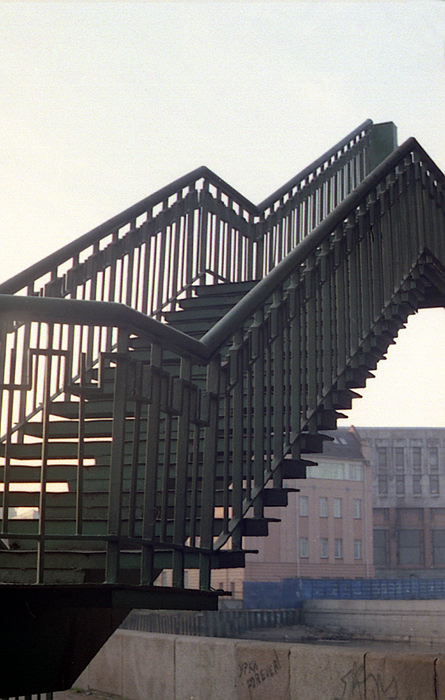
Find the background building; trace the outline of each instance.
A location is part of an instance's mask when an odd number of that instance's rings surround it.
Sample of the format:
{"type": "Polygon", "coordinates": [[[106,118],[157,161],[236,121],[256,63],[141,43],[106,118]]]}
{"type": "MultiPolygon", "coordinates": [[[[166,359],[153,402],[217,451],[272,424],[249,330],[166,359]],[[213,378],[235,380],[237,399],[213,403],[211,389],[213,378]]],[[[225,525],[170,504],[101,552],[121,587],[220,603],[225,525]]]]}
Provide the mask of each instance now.
{"type": "Polygon", "coordinates": [[[364,442],[364,455],[371,461],[373,477],[374,560],[377,576],[388,577],[416,576],[421,577],[441,577],[445,575],[445,428],[371,428],[361,427],[356,429],[364,442]]]}
{"type": "MultiPolygon", "coordinates": [[[[318,465],[308,468],[307,479],[296,482],[289,482],[288,486],[297,486],[301,493],[289,495],[289,505],[280,511],[281,523],[271,523],[269,537],[251,545],[259,549],[258,555],[248,555],[244,580],[274,581],[295,577],[369,577],[374,575],[372,544],[372,481],[371,468],[362,454],[360,439],[354,428],[327,432],[334,440],[326,442],[323,454],[310,456],[318,465]]],[[[249,548],[248,538],[245,547],[249,548]]]]}

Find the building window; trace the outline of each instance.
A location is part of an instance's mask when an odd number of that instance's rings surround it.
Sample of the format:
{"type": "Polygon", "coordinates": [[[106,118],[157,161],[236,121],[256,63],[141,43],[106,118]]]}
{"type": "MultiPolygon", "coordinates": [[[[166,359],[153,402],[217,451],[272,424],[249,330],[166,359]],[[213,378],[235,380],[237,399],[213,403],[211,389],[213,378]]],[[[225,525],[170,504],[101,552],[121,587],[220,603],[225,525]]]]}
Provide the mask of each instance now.
{"type": "Polygon", "coordinates": [[[397,533],[398,555],[398,564],[407,566],[411,565],[420,566],[424,565],[424,530],[406,529],[400,529],[397,533]]]}
{"type": "Polygon", "coordinates": [[[362,559],[362,540],[360,539],[354,539],[354,560],[358,560],[362,559]]]}
{"type": "Polygon", "coordinates": [[[377,447],[377,464],[379,468],[383,469],[387,467],[388,466],[387,461],[387,448],[385,447],[377,447]]]}
{"type": "Polygon", "coordinates": [[[326,497],[320,497],[319,502],[319,511],[320,517],[328,517],[328,498],[326,497]]]}
{"type": "Polygon", "coordinates": [[[333,501],[333,514],[334,518],[341,518],[342,516],[342,499],[340,498],[334,498],[333,501]]]}
{"type": "Polygon", "coordinates": [[[388,493],[388,481],[387,476],[378,475],[378,493],[381,495],[387,495],[388,493]]]}
{"type": "Polygon", "coordinates": [[[308,538],[304,537],[301,537],[299,541],[299,554],[300,558],[306,558],[309,556],[308,551],[308,538]]]}
{"type": "Polygon", "coordinates": [[[328,538],[320,538],[320,558],[328,558],[328,538]]]}
{"type": "Polygon", "coordinates": [[[396,475],[395,481],[396,483],[396,495],[401,496],[405,494],[405,477],[401,475],[396,475]]]}
{"type": "Polygon", "coordinates": [[[354,499],[353,503],[354,519],[361,519],[362,515],[362,500],[360,499],[354,499]]]}
{"type": "Polygon", "coordinates": [[[421,472],[422,468],[421,451],[421,447],[413,447],[412,450],[412,463],[413,471],[417,472],[421,472]]]}
{"type": "Polygon", "coordinates": [[[432,537],[433,559],[433,564],[437,566],[445,566],[445,530],[432,530],[432,537]]]}
{"type": "Polygon", "coordinates": [[[382,529],[374,529],[373,533],[374,555],[374,564],[377,566],[389,566],[389,531],[382,529]]]}
{"type": "Polygon", "coordinates": [[[420,474],[414,474],[413,477],[413,495],[422,495],[422,485],[421,481],[422,479],[422,475],[420,474]]]}
{"type": "Polygon", "coordinates": [[[302,516],[308,516],[308,497],[300,494],[299,499],[299,515],[302,516]]]}
{"type": "Polygon", "coordinates": [[[404,470],[405,461],[404,452],[404,448],[402,447],[396,447],[395,450],[395,465],[396,471],[401,472],[405,471],[404,470]]]}
{"type": "Polygon", "coordinates": [[[438,449],[437,447],[430,447],[429,450],[429,468],[430,472],[437,472],[439,468],[438,449]]]}
{"type": "Polygon", "coordinates": [[[388,521],[389,519],[389,509],[387,508],[374,508],[373,511],[374,519],[379,519],[384,521],[388,521]]]}
{"type": "Polygon", "coordinates": [[[431,474],[429,478],[430,480],[430,494],[433,495],[438,495],[440,491],[439,484],[439,475],[437,474],[431,474]]]}
{"type": "Polygon", "coordinates": [[[343,558],[343,542],[342,538],[335,538],[334,543],[334,555],[335,559],[339,559],[343,558]]]}
{"type": "Polygon", "coordinates": [[[351,475],[351,480],[358,481],[363,481],[363,466],[359,464],[352,464],[350,465],[351,469],[350,471],[351,475]]]}

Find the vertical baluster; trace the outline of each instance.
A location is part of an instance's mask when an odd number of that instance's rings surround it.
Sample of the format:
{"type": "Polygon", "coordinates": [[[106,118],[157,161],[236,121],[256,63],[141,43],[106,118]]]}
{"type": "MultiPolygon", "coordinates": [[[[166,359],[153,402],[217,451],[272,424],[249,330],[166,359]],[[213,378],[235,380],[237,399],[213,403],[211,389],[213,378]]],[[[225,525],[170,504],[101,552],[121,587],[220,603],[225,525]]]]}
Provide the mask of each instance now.
{"type": "Polygon", "coordinates": [[[199,274],[200,284],[205,283],[205,274],[207,254],[208,232],[208,213],[207,200],[210,195],[208,189],[209,185],[208,181],[204,179],[202,188],[199,199],[199,215],[198,242],[197,258],[198,260],[197,276],[199,274]]]}
{"type": "MultiPolygon", "coordinates": [[[[20,354],[21,366],[21,384],[26,385],[29,379],[28,374],[29,369],[28,364],[29,350],[31,338],[31,322],[25,322],[22,327],[23,336],[22,343],[22,349],[20,354]]],[[[19,399],[18,422],[21,426],[25,422],[26,410],[28,394],[28,390],[24,388],[20,390],[19,399]]],[[[20,429],[18,435],[19,442],[23,442],[24,433],[22,429],[20,429]]]]}
{"type": "Polygon", "coordinates": [[[85,418],[86,417],[84,392],[82,390],[86,383],[86,360],[85,353],[80,353],[79,361],[80,371],[80,390],[78,406],[78,424],[77,457],[76,499],[76,519],[75,530],[77,535],[81,535],[83,531],[83,491],[84,463],[85,418]]]}
{"type": "Polygon", "coordinates": [[[147,433],[144,478],[143,512],[142,533],[141,584],[152,585],[155,577],[154,561],[155,523],[155,516],[156,502],[155,498],[158,480],[158,467],[160,424],[162,348],[159,344],[152,344],[150,356],[150,384],[147,388],[148,412],[147,421],[147,433]]]}
{"type": "Polygon", "coordinates": [[[392,186],[391,209],[391,229],[393,240],[393,276],[394,284],[398,286],[405,275],[407,268],[404,264],[405,250],[402,228],[402,223],[403,219],[401,201],[403,197],[405,174],[402,170],[398,170],[393,174],[394,178],[392,186]]]}
{"type": "Polygon", "coordinates": [[[243,429],[244,425],[243,416],[243,409],[244,389],[243,384],[244,374],[242,344],[242,331],[238,331],[234,336],[233,345],[230,351],[230,380],[233,410],[232,427],[232,517],[238,524],[232,536],[232,545],[234,549],[240,549],[242,545],[242,535],[241,526],[243,491],[243,429]]]}
{"type": "Polygon", "coordinates": [[[359,277],[361,289],[361,305],[359,312],[361,320],[360,339],[363,340],[370,330],[372,323],[372,279],[370,255],[370,244],[369,217],[365,201],[359,205],[358,220],[359,252],[359,277]]]}
{"type": "MultiPolygon", "coordinates": [[[[160,215],[162,223],[162,228],[157,240],[158,248],[158,254],[156,257],[157,294],[155,307],[159,311],[167,297],[165,289],[165,275],[168,271],[167,267],[170,263],[169,256],[167,252],[167,240],[169,236],[170,227],[166,224],[166,214],[169,204],[168,199],[164,199],[162,206],[162,211],[160,215]]],[[[160,319],[160,313],[155,316],[160,319]]]]}
{"type": "Polygon", "coordinates": [[[211,554],[213,545],[214,529],[216,477],[218,468],[217,457],[217,438],[219,418],[220,366],[220,358],[213,358],[207,368],[207,389],[209,397],[209,412],[208,425],[204,432],[201,502],[200,555],[199,559],[200,577],[200,589],[209,590],[211,582],[211,554]]]}
{"type": "MultiPolygon", "coordinates": [[[[8,325],[4,321],[0,320],[0,383],[7,384],[8,382],[6,375],[6,361],[8,341],[8,325]]],[[[0,391],[0,429],[2,434],[6,433],[8,420],[7,414],[5,417],[4,408],[4,404],[5,396],[3,391],[0,391]]],[[[31,379],[26,374],[25,378],[22,373],[22,384],[24,384],[31,379]]],[[[20,398],[20,411],[22,404],[26,399],[21,391],[20,398]]]]}
{"type": "Polygon", "coordinates": [[[190,406],[191,390],[190,386],[192,369],[191,361],[183,358],[181,362],[180,377],[182,381],[182,411],[178,420],[175,489],[174,522],[174,530],[173,543],[179,547],[173,550],[173,563],[172,567],[173,587],[183,588],[184,584],[184,552],[182,548],[186,540],[185,526],[187,495],[187,481],[189,465],[190,415],[190,406]]]}
{"type": "Polygon", "coordinates": [[[134,239],[136,234],[136,219],[132,219],[129,223],[129,230],[126,234],[127,249],[128,251],[126,256],[127,264],[126,280],[125,303],[129,306],[133,306],[133,291],[134,275],[135,253],[135,243],[134,239]]]}
{"type": "Polygon", "coordinates": [[[141,311],[145,314],[151,314],[152,309],[149,305],[149,285],[152,274],[151,249],[151,225],[153,217],[153,210],[149,209],[147,212],[147,219],[143,225],[143,238],[144,242],[143,246],[144,256],[144,261],[142,275],[142,279],[139,283],[142,288],[142,294],[141,311]]]}
{"type": "MultiPolygon", "coordinates": [[[[263,278],[265,267],[265,263],[264,258],[265,254],[264,235],[262,232],[258,238],[257,236],[256,243],[256,262],[255,279],[259,280],[263,278]]],[[[259,224],[261,224],[260,231],[264,223],[264,213],[261,217],[259,224]]]]}
{"type": "Polygon", "coordinates": [[[437,217],[436,222],[437,227],[436,231],[437,233],[435,245],[436,247],[436,257],[441,260],[443,260],[445,256],[445,188],[442,182],[438,187],[436,206],[437,217]]]}
{"type": "Polygon", "coordinates": [[[246,370],[245,375],[245,404],[246,408],[245,419],[245,456],[244,460],[245,466],[245,480],[246,484],[245,495],[246,499],[251,499],[252,494],[253,468],[253,461],[254,457],[253,448],[253,396],[254,392],[252,367],[251,360],[251,352],[250,343],[244,343],[244,351],[245,355],[244,362],[244,366],[246,370]]]}
{"type": "MultiPolygon", "coordinates": [[[[186,215],[185,250],[185,258],[186,262],[185,267],[185,277],[183,280],[183,284],[190,284],[195,274],[194,265],[195,256],[194,255],[195,242],[196,238],[195,225],[195,217],[200,218],[200,209],[193,207],[192,210],[188,210],[186,215]]],[[[189,191],[190,196],[193,191],[193,202],[198,197],[195,189],[190,186],[189,191]]],[[[187,291],[187,296],[191,296],[191,287],[187,291]]]]}
{"type": "Polygon", "coordinates": [[[308,369],[307,402],[306,417],[315,409],[317,402],[316,355],[317,341],[316,343],[317,325],[315,287],[316,278],[315,275],[315,254],[311,253],[305,264],[305,301],[307,312],[307,339],[306,352],[308,359],[308,369]]]}
{"type": "Polygon", "coordinates": [[[320,334],[322,349],[322,375],[321,380],[322,394],[326,395],[331,388],[333,380],[332,363],[332,356],[333,352],[332,341],[331,289],[330,285],[332,272],[330,265],[331,261],[330,250],[330,241],[327,237],[321,245],[320,264],[321,309],[321,323],[320,334]]]}
{"type": "Polygon", "coordinates": [[[432,214],[433,192],[434,185],[433,184],[434,177],[432,173],[424,169],[424,176],[423,183],[424,185],[422,193],[423,207],[423,223],[420,250],[419,252],[424,250],[428,245],[428,240],[431,240],[431,236],[434,224],[432,214]]]}
{"type": "Polygon", "coordinates": [[[196,388],[194,391],[194,412],[196,414],[193,418],[194,423],[191,427],[193,435],[192,442],[192,451],[190,495],[190,503],[189,510],[186,514],[186,521],[188,524],[188,529],[186,533],[190,547],[195,547],[196,545],[198,518],[198,487],[199,473],[200,443],[201,433],[200,426],[198,422],[199,417],[198,415],[199,407],[195,402],[199,400],[196,388]]]}
{"type": "Polygon", "coordinates": [[[283,392],[284,384],[284,339],[283,334],[284,328],[281,305],[282,301],[283,290],[281,289],[273,294],[273,304],[271,310],[271,339],[272,343],[271,352],[271,361],[273,369],[271,380],[273,388],[273,444],[272,446],[274,471],[273,478],[274,487],[280,488],[282,484],[281,475],[281,470],[277,468],[281,463],[284,451],[283,447],[284,431],[284,396],[283,392]]]}
{"type": "Polygon", "coordinates": [[[335,277],[336,306],[337,332],[337,345],[338,349],[337,360],[337,376],[341,375],[345,369],[346,365],[347,350],[346,345],[347,331],[346,316],[347,316],[345,295],[346,291],[345,286],[345,275],[346,257],[345,252],[342,226],[341,225],[336,228],[334,239],[334,244],[335,266],[336,270],[335,277]]]}
{"type": "Polygon", "coordinates": [[[315,268],[314,272],[315,276],[315,299],[316,321],[316,398],[317,406],[319,406],[322,398],[323,380],[323,355],[324,351],[323,342],[322,313],[322,299],[321,276],[320,254],[320,250],[318,250],[315,260],[315,268]]]}
{"type": "Polygon", "coordinates": [[[380,184],[378,197],[380,213],[380,224],[382,252],[383,291],[383,298],[385,307],[392,298],[393,291],[392,268],[392,261],[393,257],[392,250],[392,245],[389,215],[389,199],[388,192],[384,184],[380,184]]]}
{"type": "Polygon", "coordinates": [[[283,396],[284,406],[283,410],[284,414],[284,428],[283,443],[284,447],[283,451],[287,449],[291,442],[291,390],[292,386],[291,371],[291,345],[290,320],[290,303],[288,296],[286,306],[286,322],[283,331],[284,370],[283,381],[284,398],[283,396]]]}
{"type": "Polygon", "coordinates": [[[243,251],[244,273],[244,280],[250,280],[255,279],[255,247],[253,239],[255,227],[254,220],[254,215],[248,212],[248,232],[245,241],[245,251],[243,251]]]}
{"type": "MultiPolygon", "coordinates": [[[[182,195],[181,191],[178,195],[177,210],[178,214],[171,228],[173,239],[171,268],[170,273],[170,286],[167,293],[167,297],[177,296],[178,292],[182,285],[181,281],[180,266],[183,266],[181,239],[181,223],[184,217],[181,215],[182,195]]],[[[176,305],[174,301],[172,308],[172,310],[176,310],[176,305]]]]}
{"type": "MultiPolygon", "coordinates": [[[[39,385],[38,378],[38,362],[36,361],[33,371],[32,383],[32,391],[31,410],[34,410],[41,404],[39,391],[43,388],[39,385]]],[[[41,347],[42,324],[37,322],[36,327],[36,340],[35,345],[36,349],[40,349],[41,347]]]]}
{"type": "Polygon", "coordinates": [[[413,220],[414,226],[413,237],[416,257],[424,250],[424,233],[425,229],[424,224],[423,196],[424,184],[424,167],[422,163],[418,162],[417,165],[415,195],[412,209],[414,216],[413,220]]]}
{"type": "Polygon", "coordinates": [[[108,515],[107,540],[105,579],[107,583],[115,583],[119,581],[122,512],[123,465],[124,461],[125,433],[127,390],[127,367],[128,361],[126,355],[128,348],[128,331],[119,328],[117,352],[121,355],[117,357],[116,362],[113,403],[113,412],[109,486],[108,515]]]}
{"type": "Polygon", "coordinates": [[[373,284],[372,287],[373,309],[373,321],[376,322],[380,317],[383,307],[383,287],[382,272],[381,268],[382,264],[381,236],[379,219],[378,204],[375,191],[370,194],[368,201],[371,249],[371,260],[373,284]]]}
{"type": "Polygon", "coordinates": [[[349,300],[348,305],[349,311],[348,315],[349,321],[349,343],[348,353],[350,357],[358,351],[360,332],[361,287],[359,273],[359,265],[358,246],[357,242],[358,232],[354,214],[348,217],[345,229],[346,245],[346,250],[348,258],[348,292],[349,300]]]}
{"type": "Polygon", "coordinates": [[[226,276],[230,282],[236,281],[234,270],[236,269],[235,250],[233,231],[232,225],[229,221],[227,227],[226,250],[226,276]]]}
{"type": "MultiPolygon", "coordinates": [[[[16,362],[16,347],[14,346],[10,352],[9,375],[9,387],[5,387],[8,392],[8,400],[6,420],[6,438],[4,444],[3,490],[3,503],[2,508],[3,520],[2,529],[5,534],[9,529],[9,520],[10,484],[11,478],[10,465],[11,432],[13,423],[14,401],[16,362]]],[[[14,333],[14,338],[16,338],[16,333],[14,333]]]]}
{"type": "MultiPolygon", "coordinates": [[[[254,461],[253,473],[254,481],[254,487],[257,492],[262,490],[264,483],[264,464],[265,456],[264,433],[265,395],[264,379],[265,375],[264,350],[264,312],[262,308],[255,312],[254,321],[251,330],[251,340],[253,367],[253,384],[254,396],[253,419],[253,439],[254,461]]],[[[255,517],[263,517],[263,510],[262,495],[254,501],[254,513],[255,517]]]]}
{"type": "Polygon", "coordinates": [[[222,382],[224,390],[223,435],[223,465],[222,469],[223,481],[223,515],[222,532],[228,532],[229,521],[231,516],[231,504],[229,500],[229,489],[232,482],[231,467],[232,462],[231,451],[231,420],[232,396],[230,387],[229,372],[228,365],[225,365],[222,377],[222,382]]]}
{"type": "Polygon", "coordinates": [[[47,340],[44,367],[44,389],[42,419],[42,438],[41,455],[40,478],[39,517],[39,521],[37,555],[37,560],[36,583],[44,583],[46,520],[46,503],[49,451],[49,420],[52,356],[51,350],[53,343],[53,336],[54,328],[53,324],[47,324],[47,340]]]}
{"type": "Polygon", "coordinates": [[[431,229],[428,236],[428,246],[437,256],[438,246],[440,238],[439,227],[439,212],[438,201],[440,194],[440,189],[439,184],[433,175],[433,179],[431,191],[431,204],[430,202],[431,209],[431,229]]]}

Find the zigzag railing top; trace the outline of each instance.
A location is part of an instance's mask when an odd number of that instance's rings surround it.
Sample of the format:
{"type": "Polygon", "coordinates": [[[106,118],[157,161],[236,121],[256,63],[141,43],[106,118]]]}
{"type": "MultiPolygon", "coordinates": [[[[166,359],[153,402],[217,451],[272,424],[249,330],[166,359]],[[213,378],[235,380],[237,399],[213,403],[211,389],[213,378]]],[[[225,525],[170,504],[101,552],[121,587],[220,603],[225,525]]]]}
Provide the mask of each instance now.
{"type": "Polygon", "coordinates": [[[174,306],[177,297],[191,295],[191,286],[208,281],[240,281],[248,279],[260,279],[294,247],[361,181],[372,166],[369,150],[370,136],[377,127],[367,120],[333,147],[260,204],[256,206],[207,168],[203,166],[182,177],[0,285],[0,293],[72,298],[121,302],[144,313],[161,318],[161,311],[174,306]]]}
{"type": "MultiPolygon", "coordinates": [[[[33,538],[40,548],[40,581],[44,575],[45,543],[85,537],[91,498],[72,500],[75,492],[82,497],[83,479],[94,478],[94,471],[77,468],[94,457],[99,467],[106,465],[106,487],[110,492],[109,507],[98,537],[109,548],[107,581],[118,578],[120,548],[141,546],[141,583],[151,582],[169,548],[176,587],[183,585],[183,571],[198,552],[202,587],[208,587],[213,554],[231,540],[234,551],[242,547],[244,519],[252,509],[257,522],[264,516],[265,484],[271,480],[278,489],[289,469],[286,458],[299,459],[304,436],[313,435],[336,416],[335,409],[348,398],[347,386],[359,386],[371,362],[382,355],[407,315],[414,310],[423,285],[434,284],[434,271],[421,272],[433,255],[444,292],[445,228],[444,176],[416,141],[411,138],[370,174],[362,184],[199,342],[121,305],[75,300],[1,297],[3,387],[8,394],[2,424],[8,428],[2,451],[5,485],[13,482],[18,459],[42,459],[42,470],[25,463],[25,469],[41,482],[40,509],[42,519],[52,498],[45,489],[59,449],[70,462],[74,491],[66,502],[76,515],[76,532],[61,536],[53,522],[20,532],[14,522],[9,533],[20,541],[33,538]],[[112,392],[114,414],[98,443],[86,429],[84,402],[94,391],[105,398],[112,392]],[[52,400],[62,387],[67,395],[78,396],[75,425],[81,450],[76,445],[73,432],[67,446],[61,446],[59,430],[68,428],[63,397],[52,400]],[[102,365],[85,381],[84,358],[92,346],[102,365]],[[32,410],[42,415],[41,424],[34,418],[19,432],[10,429],[32,410]],[[108,328],[118,352],[106,353],[108,328]],[[222,363],[217,355],[222,346],[229,347],[222,363]],[[49,416],[64,415],[61,427],[49,416]],[[32,362],[22,359],[31,345],[32,362]],[[167,350],[181,356],[181,362],[173,361],[167,350]],[[109,363],[117,366],[116,375],[109,375],[109,363]],[[424,277],[419,287],[413,272],[424,277]],[[72,384],[65,378],[81,377],[72,384]]],[[[9,486],[3,492],[3,512],[8,513],[9,486]]],[[[0,536],[9,537],[7,518],[0,536]]]]}
{"type": "Polygon", "coordinates": [[[385,178],[408,156],[422,168],[422,177],[428,177],[430,186],[443,188],[444,174],[415,138],[411,137],[400,146],[380,165],[330,214],[289,254],[262,280],[257,283],[238,303],[198,341],[174,328],[161,324],[137,311],[117,303],[81,300],[71,301],[67,306],[62,300],[15,297],[9,297],[0,286],[0,307],[4,318],[9,317],[55,322],[63,322],[69,316],[75,322],[86,322],[101,318],[106,325],[132,329],[136,332],[146,333],[165,347],[198,362],[207,362],[227,340],[279,287],[292,271],[305,262],[308,256],[316,251],[326,237],[332,234],[337,226],[343,222],[354,212],[361,201],[379,185],[385,184],[385,178]]]}

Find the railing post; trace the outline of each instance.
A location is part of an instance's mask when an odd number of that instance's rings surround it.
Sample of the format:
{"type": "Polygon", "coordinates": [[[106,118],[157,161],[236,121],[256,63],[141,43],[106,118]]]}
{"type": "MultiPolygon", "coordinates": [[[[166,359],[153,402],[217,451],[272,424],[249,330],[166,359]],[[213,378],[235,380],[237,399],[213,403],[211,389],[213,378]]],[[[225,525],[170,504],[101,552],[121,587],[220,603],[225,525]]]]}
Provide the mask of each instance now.
{"type": "Polygon", "coordinates": [[[377,124],[373,124],[370,129],[370,137],[367,158],[367,175],[373,170],[389,155],[397,148],[397,126],[392,122],[377,124]]]}
{"type": "MultiPolygon", "coordinates": [[[[108,515],[108,535],[105,577],[107,583],[114,583],[118,582],[120,552],[122,489],[126,408],[127,378],[127,359],[121,356],[117,360],[116,365],[113,410],[112,445],[110,467],[108,515]]],[[[117,353],[125,353],[128,348],[128,331],[119,329],[117,353]]]]}
{"type": "Polygon", "coordinates": [[[201,514],[201,521],[200,586],[200,590],[209,590],[211,583],[211,554],[213,542],[213,532],[215,497],[215,489],[217,465],[216,460],[219,406],[218,394],[219,390],[219,358],[211,361],[207,373],[207,390],[209,394],[209,422],[205,432],[204,445],[201,514]]]}

